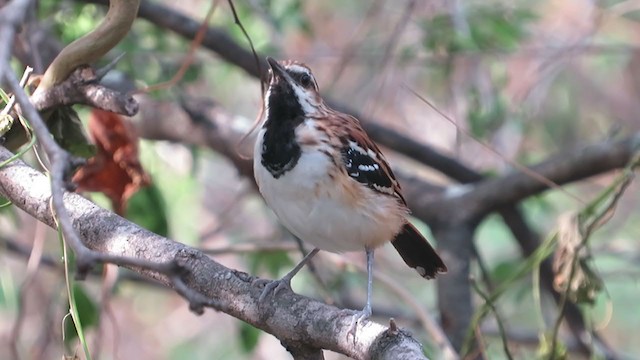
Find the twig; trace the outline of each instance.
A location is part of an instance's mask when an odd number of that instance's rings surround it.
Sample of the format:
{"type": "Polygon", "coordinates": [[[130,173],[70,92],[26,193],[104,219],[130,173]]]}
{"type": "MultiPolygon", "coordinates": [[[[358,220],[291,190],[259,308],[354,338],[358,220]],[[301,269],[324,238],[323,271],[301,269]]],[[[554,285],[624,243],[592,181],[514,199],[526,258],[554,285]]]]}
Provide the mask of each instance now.
{"type": "Polygon", "coordinates": [[[102,22],[89,33],[75,40],[64,48],[47,68],[35,93],[36,95],[41,91],[45,91],[67,79],[71,73],[80,66],[92,63],[101,58],[125,37],[137,16],[140,0],[110,0],[109,9],[102,22]]]}
{"type": "Polygon", "coordinates": [[[525,166],[522,165],[515,161],[509,159],[497,151],[491,146],[477,139],[468,131],[458,126],[454,120],[435,106],[428,100],[413,89],[407,85],[404,87],[421,101],[427,105],[439,114],[467,136],[486,149],[499,157],[499,158],[528,176],[544,184],[550,188],[557,190],[572,198],[579,203],[585,205],[585,203],[582,199],[563,188],[557,183],[525,166]]]}
{"type": "MultiPolygon", "coordinates": [[[[405,8],[390,34],[387,40],[375,77],[368,76],[365,80],[377,80],[378,83],[372,96],[368,96],[368,101],[364,106],[369,114],[375,114],[378,106],[381,105],[380,97],[387,82],[389,75],[390,68],[389,63],[396,48],[398,46],[400,37],[410,23],[416,4],[416,0],[409,0],[407,3],[405,8]]],[[[369,86],[365,83],[359,87],[363,89],[373,88],[373,86],[369,86]]]]}
{"type": "MultiPolygon", "coordinates": [[[[252,41],[245,28],[241,22],[237,14],[234,4],[232,0],[228,0],[228,3],[232,12],[234,19],[236,25],[238,25],[248,42],[250,46],[251,51],[254,57],[256,68],[258,73],[262,74],[261,62],[259,57],[255,49],[252,41]]],[[[265,94],[265,82],[262,78],[260,82],[261,86],[261,94],[265,94]]]]}
{"type": "Polygon", "coordinates": [[[149,86],[136,91],[134,93],[148,93],[154,91],[163,90],[171,87],[178,83],[182,79],[194,60],[196,50],[200,45],[208,28],[208,24],[218,4],[219,0],[211,0],[211,4],[194,38],[191,42],[189,49],[180,67],[170,80],[149,86]]]}
{"type": "Polygon", "coordinates": [[[471,278],[470,282],[472,286],[478,295],[480,295],[485,302],[489,307],[494,314],[498,327],[500,336],[502,341],[503,349],[508,360],[514,359],[510,352],[508,344],[508,340],[505,328],[504,329],[503,321],[492,300],[489,296],[482,291],[479,286],[475,279],[471,278]]]}
{"type": "Polygon", "coordinates": [[[11,73],[12,71],[9,61],[13,47],[16,30],[23,22],[32,0],[15,0],[10,2],[0,9],[0,80],[2,80],[7,73],[11,73]]]}
{"type": "MultiPolygon", "coordinates": [[[[625,191],[630,184],[633,178],[631,174],[625,174],[618,179],[619,183],[613,186],[616,190],[611,199],[605,208],[594,216],[584,228],[582,223],[579,225],[582,239],[579,245],[580,249],[588,245],[588,241],[594,230],[598,227],[602,225],[602,220],[611,215],[625,191]]],[[[571,284],[577,272],[578,262],[580,260],[579,251],[575,251],[575,255],[571,260],[571,269],[566,284],[566,288],[561,294],[561,299],[559,304],[558,315],[554,323],[552,334],[552,341],[548,358],[553,359],[555,356],[560,325],[564,316],[564,310],[566,305],[569,301],[569,294],[572,288],[571,284]]],[[[636,167],[639,165],[640,153],[631,162],[627,171],[631,172],[636,167]]],[[[600,201],[596,200],[583,211],[588,212],[595,211],[595,207],[600,201]]],[[[610,192],[606,190],[602,196],[605,196],[610,192]]]]}
{"type": "MultiPolygon", "coordinates": [[[[404,331],[398,334],[392,344],[382,344],[378,336],[386,331],[386,327],[371,321],[359,327],[356,345],[346,336],[350,326],[352,313],[288,291],[281,291],[273,301],[259,303],[259,299],[262,289],[252,285],[256,279],[245,273],[227,268],[198,251],[150,232],[96,205],[76,194],[66,194],[64,201],[68,207],[68,212],[87,246],[93,251],[114,256],[132,256],[145,261],[164,261],[177,258],[177,265],[198,270],[184,276],[183,282],[177,282],[164,272],[159,273],[154,270],[132,265],[133,270],[159,280],[165,284],[180,284],[217,301],[222,311],[276,336],[282,341],[294,343],[303,341],[312,347],[332,350],[359,359],[371,358],[371,354],[393,354],[395,359],[417,359],[424,358],[420,345],[404,331]]],[[[54,218],[44,205],[51,196],[50,181],[42,174],[26,165],[21,160],[17,160],[0,169],[0,194],[10,199],[28,213],[54,227],[54,218]]],[[[12,155],[0,147],[0,161],[12,155]]]]}
{"type": "MultiPolygon", "coordinates": [[[[108,264],[103,265],[103,272],[101,286],[101,298],[100,303],[99,318],[102,319],[108,318],[114,330],[113,347],[114,358],[118,359],[118,323],[111,304],[111,300],[114,288],[117,283],[118,277],[118,269],[115,265],[108,264]]],[[[104,329],[107,322],[103,320],[100,323],[97,328],[97,333],[94,340],[93,352],[92,359],[98,359],[101,353],[101,349],[104,343],[104,329]]]]}
{"type": "Polygon", "coordinates": [[[25,312],[25,303],[27,292],[33,283],[37,270],[38,270],[43,257],[43,251],[45,236],[45,226],[41,223],[37,221],[35,228],[34,241],[34,245],[31,249],[27,264],[27,270],[25,278],[20,288],[18,295],[18,310],[14,324],[11,331],[10,340],[11,347],[13,354],[16,359],[20,358],[18,350],[18,342],[26,313],[25,312]]]}
{"type": "MultiPolygon", "coordinates": [[[[0,112],[0,116],[9,114],[14,105],[16,100],[15,95],[11,95],[8,102],[6,103],[4,108],[0,112]]],[[[26,86],[27,83],[30,76],[33,72],[33,68],[29,67],[26,67],[25,71],[24,71],[19,83],[22,87],[26,86]]]]}
{"type": "Polygon", "coordinates": [[[97,263],[111,263],[119,266],[140,267],[159,272],[168,275],[177,291],[190,302],[190,308],[197,312],[202,312],[204,306],[217,308],[216,302],[201,295],[185,287],[181,277],[175,274],[181,274],[186,270],[173,261],[158,263],[137,259],[105,254],[93,251],[85,247],[74,228],[70,217],[65,207],[63,198],[66,187],[65,178],[72,160],[69,154],[56,143],[49,133],[43,120],[19,84],[13,73],[7,73],[6,77],[9,87],[15,94],[24,113],[31,123],[40,142],[51,163],[50,174],[51,180],[52,202],[64,238],[76,255],[77,261],[77,275],[80,279],[84,278],[89,270],[97,263]]]}
{"type": "Polygon", "coordinates": [[[99,83],[101,71],[95,72],[90,66],[80,66],[73,71],[68,78],[46,89],[41,89],[37,91],[31,96],[31,100],[37,110],[43,112],[61,106],[68,106],[78,104],[83,104],[96,108],[121,114],[128,116],[132,116],[136,114],[138,110],[138,104],[131,94],[123,94],[104,86],[99,83]]]}

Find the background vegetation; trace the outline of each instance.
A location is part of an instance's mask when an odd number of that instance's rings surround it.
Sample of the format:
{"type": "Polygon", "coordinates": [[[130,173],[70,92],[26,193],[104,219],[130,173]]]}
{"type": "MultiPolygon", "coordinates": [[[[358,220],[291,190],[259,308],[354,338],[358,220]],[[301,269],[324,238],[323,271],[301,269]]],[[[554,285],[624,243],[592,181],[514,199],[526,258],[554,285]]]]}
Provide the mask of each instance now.
{"type": "MultiPolygon", "coordinates": [[[[635,136],[638,147],[640,94],[639,8],[634,1],[545,0],[541,1],[335,1],[251,0],[234,3],[240,20],[258,53],[306,62],[313,69],[323,94],[366,118],[419,144],[427,145],[482,175],[494,180],[546,159],[563,159],[563,154],[595,143],[602,147],[635,136]]],[[[551,179],[563,186],[514,197],[512,202],[544,245],[531,258],[496,211],[508,206],[502,203],[462,223],[473,224],[465,246],[473,252],[471,289],[476,340],[470,358],[634,358],[640,354],[636,328],[639,326],[640,188],[632,181],[633,159],[618,167],[586,163],[573,179],[551,179]],[[555,270],[550,279],[584,319],[584,333],[594,338],[575,339],[576,333],[561,325],[555,333],[559,309],[537,275],[543,257],[550,254],[555,270]]],[[[248,130],[261,109],[260,82],[221,51],[199,46],[190,67],[172,87],[136,95],[141,110],[131,121],[141,137],[139,162],[152,181],[127,201],[126,217],[158,234],[207,251],[217,262],[267,279],[282,276],[302,256],[295,240],[280,226],[236,160],[182,126],[224,114],[227,126],[239,134],[248,130]],[[169,128],[155,133],[160,121],[169,128]]],[[[89,350],[97,359],[279,359],[289,357],[279,340],[221,312],[207,311],[202,316],[192,314],[182,297],[128,270],[105,271],[71,286],[72,297],[66,291],[58,234],[11,205],[0,216],[0,353],[18,354],[21,358],[85,357],[72,321],[67,318],[69,299],[74,299],[89,350]],[[37,264],[32,250],[42,247],[42,256],[37,264]]],[[[139,88],[169,80],[185,62],[192,40],[179,35],[161,20],[138,19],[127,37],[94,66],[101,67],[124,54],[107,77],[116,86],[134,85],[139,88]]],[[[386,324],[390,316],[412,331],[429,356],[439,359],[442,352],[417,315],[421,310],[439,319],[436,281],[425,282],[407,268],[388,245],[377,253],[373,319],[386,324]]],[[[17,46],[40,40],[31,56],[17,56],[11,62],[17,74],[36,57],[47,64],[59,49],[96,27],[107,9],[93,1],[38,1],[17,46]]],[[[448,171],[436,170],[419,154],[393,147],[390,141],[383,150],[408,191],[411,205],[432,210],[416,210],[416,222],[435,242],[445,239],[447,207],[438,215],[441,191],[466,191],[448,171]],[[431,187],[414,187],[414,180],[431,187]]],[[[314,272],[304,271],[293,282],[294,291],[346,308],[361,308],[365,295],[364,255],[322,253],[314,263],[314,272]]],[[[250,48],[226,1],[218,3],[209,24],[243,48],[250,48]]],[[[201,22],[212,4],[196,0],[152,2],[201,22]]],[[[112,204],[101,192],[84,194],[106,208],[112,204]]],[[[92,109],[77,105],[76,109],[85,124],[92,109]]],[[[240,144],[236,149],[248,155],[251,144],[240,144]]],[[[445,243],[444,256],[456,266],[445,243]]],[[[453,339],[456,350],[464,348],[462,342],[453,339]]],[[[37,164],[32,152],[24,159],[37,164]]],[[[577,164],[581,157],[565,157],[577,164]]]]}

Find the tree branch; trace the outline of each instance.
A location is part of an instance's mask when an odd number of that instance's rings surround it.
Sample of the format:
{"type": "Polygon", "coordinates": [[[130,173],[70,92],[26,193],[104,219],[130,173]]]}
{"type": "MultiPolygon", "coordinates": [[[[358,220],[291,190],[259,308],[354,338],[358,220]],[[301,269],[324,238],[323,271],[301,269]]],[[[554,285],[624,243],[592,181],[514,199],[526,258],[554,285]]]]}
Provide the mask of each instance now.
{"type": "MultiPolygon", "coordinates": [[[[152,264],[159,265],[174,261],[192,271],[183,275],[183,285],[215,302],[217,309],[244,321],[275,336],[284,342],[294,344],[301,343],[314,348],[328,349],[359,359],[368,359],[378,353],[383,358],[408,359],[423,358],[422,351],[420,345],[406,333],[401,331],[391,334],[382,325],[372,322],[366,322],[358,327],[356,342],[347,337],[353,312],[336,308],[306,297],[289,292],[282,292],[272,301],[257,303],[262,289],[251,285],[256,278],[245,273],[224,267],[197,250],[152,233],[96,205],[76,194],[66,192],[63,203],[68,210],[69,219],[86,248],[109,257],[138,259],[140,264],[152,264]],[[397,354],[411,354],[399,358],[397,354]]],[[[48,205],[52,196],[50,184],[46,176],[28,166],[19,159],[0,169],[0,193],[32,216],[52,227],[57,225],[48,205]]],[[[149,267],[131,263],[124,266],[175,288],[176,284],[167,274],[159,271],[153,266],[149,267]]],[[[0,161],[8,159],[13,154],[0,147],[0,161]]]]}
{"type": "MultiPolygon", "coordinates": [[[[236,145],[243,134],[242,129],[235,125],[235,119],[210,100],[183,100],[182,108],[189,114],[190,119],[175,113],[168,117],[163,118],[153,113],[145,115],[136,124],[140,135],[147,138],[171,140],[208,147],[228,157],[234,164],[241,174],[253,180],[251,160],[238,156],[236,145]]],[[[460,227],[475,226],[480,217],[471,222],[457,223],[430,223],[435,234],[446,262],[455,266],[449,266],[449,274],[442,276],[443,287],[438,290],[453,293],[463,293],[469,296],[465,303],[459,295],[457,305],[466,304],[468,311],[472,311],[470,289],[461,289],[468,288],[468,271],[471,252],[458,251],[457,247],[466,248],[473,246],[473,230],[468,231],[466,236],[454,236],[445,241],[439,237],[460,227]],[[451,281],[450,276],[459,277],[460,281],[451,281]],[[454,273],[456,269],[461,270],[459,274],[454,273]]],[[[472,185],[461,186],[460,190],[450,189],[437,189],[424,181],[400,171],[396,171],[414,215],[423,220],[429,221],[442,209],[431,202],[435,193],[446,191],[453,193],[464,192],[464,188],[473,189],[472,185]]],[[[539,235],[528,227],[516,205],[509,204],[497,209],[518,239],[524,255],[531,255],[539,245],[539,235]]],[[[586,354],[590,351],[585,339],[586,326],[580,310],[572,303],[566,309],[566,320],[575,337],[580,349],[586,354]]],[[[452,323],[459,324],[458,330],[469,321],[463,319],[462,307],[454,307],[451,301],[441,298],[443,318],[452,323]]],[[[544,288],[551,293],[556,300],[560,299],[552,286],[553,273],[549,262],[542,262],[541,267],[541,277],[544,288]]],[[[143,100],[142,112],[159,110],[166,113],[167,108],[157,103],[145,105],[143,100]]],[[[567,154],[557,154],[550,159],[563,159],[567,154]]],[[[464,205],[460,204],[457,211],[463,211],[464,205]]],[[[575,150],[575,154],[582,154],[582,150],[575,150]]],[[[509,183],[505,182],[502,186],[509,187],[509,183]]],[[[598,334],[594,332],[594,336],[599,338],[598,334]]],[[[468,174],[475,179],[476,175],[468,174]]]]}
{"type": "Polygon", "coordinates": [[[92,68],[88,66],[84,65],[74,70],[67,79],[45,90],[40,91],[31,95],[31,100],[38,111],[43,112],[61,106],[68,106],[78,104],[86,105],[96,108],[121,114],[128,116],[132,116],[136,114],[138,110],[138,104],[132,96],[128,94],[123,94],[99,84],[100,80],[92,68]]]}
{"type": "MultiPolygon", "coordinates": [[[[453,158],[439,152],[429,146],[410,138],[398,131],[385,126],[343,103],[328,98],[327,103],[337,110],[353,115],[360,120],[367,133],[378,143],[429,166],[458,181],[472,181],[477,180],[472,170],[453,158]]],[[[269,67],[263,54],[258,54],[261,72],[259,71],[253,54],[235,42],[225,30],[210,26],[203,37],[201,45],[206,48],[213,51],[225,60],[243,70],[249,75],[259,79],[265,79],[269,67]]],[[[194,39],[201,24],[189,17],[161,4],[151,2],[146,0],[142,0],[139,9],[138,16],[158,26],[172,31],[188,39],[194,39]]],[[[77,0],[81,2],[106,5],[109,0],[77,0]]]]}
{"type": "MultiPolygon", "coordinates": [[[[430,167],[462,183],[470,183],[482,180],[482,175],[451,157],[441,153],[436,150],[379,123],[342,104],[329,99],[330,105],[340,111],[352,114],[361,120],[364,128],[375,141],[430,167]]],[[[209,27],[202,41],[202,46],[215,52],[227,61],[242,69],[252,76],[262,79],[265,74],[259,72],[252,54],[234,41],[225,30],[209,27]]],[[[189,39],[193,39],[196,35],[200,24],[192,19],[160,4],[156,4],[143,0],[141,4],[138,16],[147,20],[160,27],[169,29],[189,39]]],[[[519,234],[536,234],[528,226],[521,211],[513,204],[509,204],[498,210],[525,254],[528,248],[536,247],[540,244],[539,237],[521,236],[519,234]]],[[[581,313],[572,305],[566,309],[578,315],[566,317],[572,329],[582,329],[574,332],[578,341],[582,339],[581,334],[585,328],[581,313]]],[[[252,175],[252,170],[249,162],[239,159],[232,147],[222,146],[223,154],[228,155],[244,175],[252,175]]],[[[542,268],[550,271],[543,271],[542,281],[547,289],[552,289],[553,278],[546,275],[551,273],[548,263],[543,263],[542,268]]],[[[105,4],[106,0],[80,0],[84,2],[105,4]]],[[[261,68],[267,70],[264,56],[260,56],[261,68]]],[[[424,187],[418,189],[421,195],[424,195],[424,187]]],[[[466,310],[450,314],[452,315],[463,314],[466,310]]],[[[450,287],[463,285],[450,283],[450,287]]],[[[551,290],[555,297],[556,293],[551,290]]]]}
{"type": "Polygon", "coordinates": [[[77,39],[63,49],[48,67],[36,91],[46,90],[55,85],[63,81],[77,68],[82,65],[86,65],[94,62],[100,59],[126,36],[132,24],[135,19],[140,0],[109,0],[109,9],[102,22],[93,30],[89,33],[77,39]]]}
{"type": "MultiPolygon", "coordinates": [[[[378,143],[397,149],[402,153],[428,165],[461,182],[466,183],[478,181],[482,179],[481,175],[452,158],[434,151],[433,149],[405,136],[400,133],[380,125],[341,105],[331,101],[333,107],[342,111],[354,114],[361,119],[366,129],[378,143]]],[[[237,44],[224,31],[209,27],[202,45],[217,52],[221,57],[243,69],[252,76],[260,77],[264,75],[258,73],[253,55],[237,44]]],[[[166,7],[143,1],[141,5],[139,15],[157,25],[168,28],[188,38],[194,37],[200,24],[193,20],[166,7]]],[[[517,207],[510,204],[497,208],[502,215],[524,251],[539,244],[537,237],[517,235],[525,233],[534,234],[529,228],[517,207]]],[[[105,4],[106,0],[81,0],[87,2],[105,4]]],[[[551,279],[544,278],[544,271],[542,281],[550,284],[551,279]]],[[[483,217],[486,213],[478,216],[483,217]]]]}
{"type": "MultiPolygon", "coordinates": [[[[462,222],[484,216],[502,207],[514,204],[529,197],[542,193],[548,189],[547,185],[521,172],[515,171],[505,175],[485,180],[456,192],[443,193],[435,198],[430,195],[422,201],[430,207],[421,207],[421,215],[434,222],[462,222]]],[[[624,167],[640,149],[640,132],[629,137],[616,141],[607,140],[580,148],[553,155],[539,164],[533,165],[530,169],[557,184],[562,185],[624,167]]]]}

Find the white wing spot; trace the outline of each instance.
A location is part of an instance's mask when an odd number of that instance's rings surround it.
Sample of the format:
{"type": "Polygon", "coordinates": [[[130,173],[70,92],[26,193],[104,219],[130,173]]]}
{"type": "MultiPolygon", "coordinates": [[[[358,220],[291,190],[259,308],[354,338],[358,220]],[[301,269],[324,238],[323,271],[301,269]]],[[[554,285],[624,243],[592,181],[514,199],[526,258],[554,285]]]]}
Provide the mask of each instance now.
{"type": "Polygon", "coordinates": [[[357,143],[353,141],[349,141],[349,146],[354,150],[358,152],[363,155],[371,156],[368,152],[357,143]]]}
{"type": "Polygon", "coordinates": [[[416,266],[415,270],[416,270],[421,277],[424,277],[426,275],[426,271],[423,267],[419,266],[416,266]]]}
{"type": "Polygon", "coordinates": [[[358,166],[358,169],[362,171],[374,171],[378,169],[378,165],[376,164],[370,165],[366,165],[362,164],[358,166]]]}

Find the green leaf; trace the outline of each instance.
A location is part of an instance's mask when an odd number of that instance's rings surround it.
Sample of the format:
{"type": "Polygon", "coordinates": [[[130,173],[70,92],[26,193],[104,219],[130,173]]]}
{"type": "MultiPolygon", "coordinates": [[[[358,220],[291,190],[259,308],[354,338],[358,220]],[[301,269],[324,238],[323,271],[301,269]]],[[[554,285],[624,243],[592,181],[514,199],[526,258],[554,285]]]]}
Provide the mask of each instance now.
{"type": "Polygon", "coordinates": [[[239,337],[242,349],[247,353],[249,353],[253,351],[257,345],[259,338],[262,333],[263,332],[249,324],[242,322],[239,331],[239,337]]]}
{"type": "Polygon", "coordinates": [[[3,267],[0,271],[0,308],[13,311],[17,310],[19,302],[19,288],[15,282],[10,270],[6,267],[3,267]]]}
{"type": "Polygon", "coordinates": [[[84,127],[75,110],[70,107],[59,107],[51,112],[47,122],[50,131],[54,138],[60,146],[72,154],[79,157],[88,158],[96,154],[96,147],[90,142],[85,132],[84,127]]]}
{"type": "Polygon", "coordinates": [[[500,284],[509,280],[512,276],[512,274],[518,270],[522,260],[518,259],[519,260],[512,260],[504,261],[499,263],[492,269],[491,274],[491,278],[496,284],[500,284]]]}
{"type": "Polygon", "coordinates": [[[130,198],[127,205],[126,214],[127,219],[146,229],[162,236],[167,236],[169,232],[169,227],[167,217],[167,209],[162,194],[155,184],[152,183],[151,185],[140,189],[130,198]]]}
{"type": "Polygon", "coordinates": [[[5,89],[0,88],[0,99],[3,101],[4,105],[8,103],[10,99],[10,96],[3,90],[5,89]]]}

